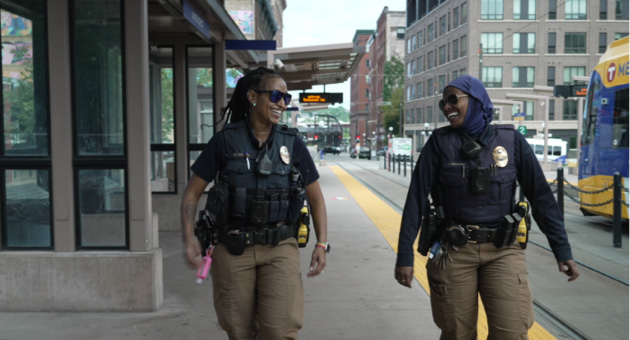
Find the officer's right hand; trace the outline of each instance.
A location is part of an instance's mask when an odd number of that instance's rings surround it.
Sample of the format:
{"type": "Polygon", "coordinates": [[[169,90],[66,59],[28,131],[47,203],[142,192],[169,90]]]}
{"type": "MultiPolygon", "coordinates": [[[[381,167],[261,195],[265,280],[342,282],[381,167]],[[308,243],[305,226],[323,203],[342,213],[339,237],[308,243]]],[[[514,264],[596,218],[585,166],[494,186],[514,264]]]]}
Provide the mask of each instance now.
{"type": "Polygon", "coordinates": [[[184,254],[188,264],[191,268],[196,269],[201,265],[201,247],[197,239],[195,238],[186,242],[185,245],[184,254]]]}
{"type": "Polygon", "coordinates": [[[411,266],[403,266],[399,267],[396,267],[395,272],[395,278],[399,284],[405,286],[409,288],[411,288],[411,283],[413,279],[413,267],[411,266]]]}

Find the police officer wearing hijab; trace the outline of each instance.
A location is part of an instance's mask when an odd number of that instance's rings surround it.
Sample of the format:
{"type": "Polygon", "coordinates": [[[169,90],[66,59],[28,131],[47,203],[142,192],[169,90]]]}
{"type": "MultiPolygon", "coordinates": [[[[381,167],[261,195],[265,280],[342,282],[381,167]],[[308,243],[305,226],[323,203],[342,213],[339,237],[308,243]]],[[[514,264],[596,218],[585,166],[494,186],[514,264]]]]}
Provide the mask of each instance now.
{"type": "Polygon", "coordinates": [[[534,322],[532,297],[528,282],[524,249],[511,237],[510,229],[516,207],[514,199],[517,181],[532,207],[533,217],[548,240],[561,272],[569,276],[568,281],[574,281],[579,275],[564,227],[563,217],[538,161],[525,138],[510,125],[491,125],[493,107],[485,88],[479,80],[470,76],[463,76],[453,80],[443,91],[443,99],[438,103],[450,125],[435,130],[423,149],[414,171],[404,208],[399,239],[395,278],[399,284],[411,288],[414,261],[413,244],[418,234],[423,216],[427,215],[429,207],[428,195],[441,218],[439,233],[426,265],[434,323],[442,330],[441,339],[477,339],[478,295],[482,298],[488,321],[489,339],[527,339],[527,332],[534,322]]]}
{"type": "Polygon", "coordinates": [[[198,200],[210,182],[215,182],[209,192],[204,214],[213,226],[209,235],[213,245],[211,274],[215,309],[219,323],[231,340],[251,339],[297,339],[297,334],[303,323],[304,297],[301,275],[296,226],[306,196],[310,205],[317,242],[312,253],[308,276],[320,275],[326,265],[327,239],[327,220],[325,203],[318,180],[319,175],[304,141],[297,136],[297,130],[278,123],[291,99],[285,81],[273,70],[262,67],[249,72],[239,80],[228,104],[222,111],[222,118],[230,122],[219,132],[213,136],[191,168],[193,173],[182,198],[182,226],[184,242],[184,255],[190,266],[196,269],[201,265],[201,245],[193,233],[193,225],[197,217],[198,200]]]}

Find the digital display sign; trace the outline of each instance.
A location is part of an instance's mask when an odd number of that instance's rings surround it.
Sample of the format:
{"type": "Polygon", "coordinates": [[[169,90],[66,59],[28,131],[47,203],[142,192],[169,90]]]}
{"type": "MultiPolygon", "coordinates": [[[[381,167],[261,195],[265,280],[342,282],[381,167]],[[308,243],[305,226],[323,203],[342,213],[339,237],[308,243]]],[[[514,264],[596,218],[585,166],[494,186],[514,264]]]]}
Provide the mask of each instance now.
{"type": "Polygon", "coordinates": [[[327,104],[343,103],[343,93],[299,93],[299,102],[302,103],[329,103],[327,104]]]}

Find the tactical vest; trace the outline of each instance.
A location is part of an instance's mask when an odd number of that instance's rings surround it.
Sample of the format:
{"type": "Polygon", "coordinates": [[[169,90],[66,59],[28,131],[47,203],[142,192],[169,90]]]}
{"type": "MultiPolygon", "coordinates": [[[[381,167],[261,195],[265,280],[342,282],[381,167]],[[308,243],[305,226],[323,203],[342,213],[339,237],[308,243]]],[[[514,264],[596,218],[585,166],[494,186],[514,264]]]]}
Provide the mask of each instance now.
{"type": "Polygon", "coordinates": [[[488,145],[484,146],[476,159],[470,159],[462,150],[462,135],[450,127],[441,128],[435,131],[434,136],[437,140],[440,157],[439,186],[437,191],[438,199],[443,207],[446,217],[458,222],[466,224],[476,224],[494,227],[499,226],[504,215],[513,212],[517,172],[514,156],[514,125],[494,125],[493,136],[488,145]],[[475,167],[483,167],[488,168],[489,174],[486,191],[482,193],[474,193],[470,187],[471,173],[475,167]],[[502,151],[500,147],[504,148],[507,155],[507,165],[497,160],[497,150],[502,151]]]}
{"type": "MultiPolygon", "coordinates": [[[[297,215],[302,206],[297,203],[292,204],[291,199],[300,200],[295,197],[298,190],[297,169],[291,165],[294,141],[298,130],[285,126],[277,126],[272,141],[267,143],[268,147],[261,150],[256,149],[248,136],[246,122],[239,122],[232,124],[226,125],[223,130],[226,149],[226,166],[220,170],[218,180],[227,187],[229,195],[227,201],[228,207],[227,225],[238,228],[275,226],[278,222],[292,220],[297,208],[297,215]],[[271,167],[268,175],[259,174],[259,164],[265,153],[271,161],[271,167]]],[[[301,205],[305,199],[302,195],[301,205]]]]}

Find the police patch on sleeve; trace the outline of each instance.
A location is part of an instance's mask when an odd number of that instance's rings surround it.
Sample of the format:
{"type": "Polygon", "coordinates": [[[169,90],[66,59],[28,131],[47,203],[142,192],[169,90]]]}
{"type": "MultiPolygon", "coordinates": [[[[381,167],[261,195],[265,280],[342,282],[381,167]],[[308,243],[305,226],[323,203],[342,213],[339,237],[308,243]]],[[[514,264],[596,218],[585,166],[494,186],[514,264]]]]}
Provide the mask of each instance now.
{"type": "Polygon", "coordinates": [[[281,146],[280,149],[280,155],[283,162],[288,165],[290,161],[290,157],[288,149],[286,146],[281,146]]]}
{"type": "Polygon", "coordinates": [[[496,146],[498,147],[495,147],[492,153],[493,160],[494,160],[496,165],[501,168],[506,166],[508,162],[508,156],[507,152],[505,148],[501,146],[496,146]]]}

